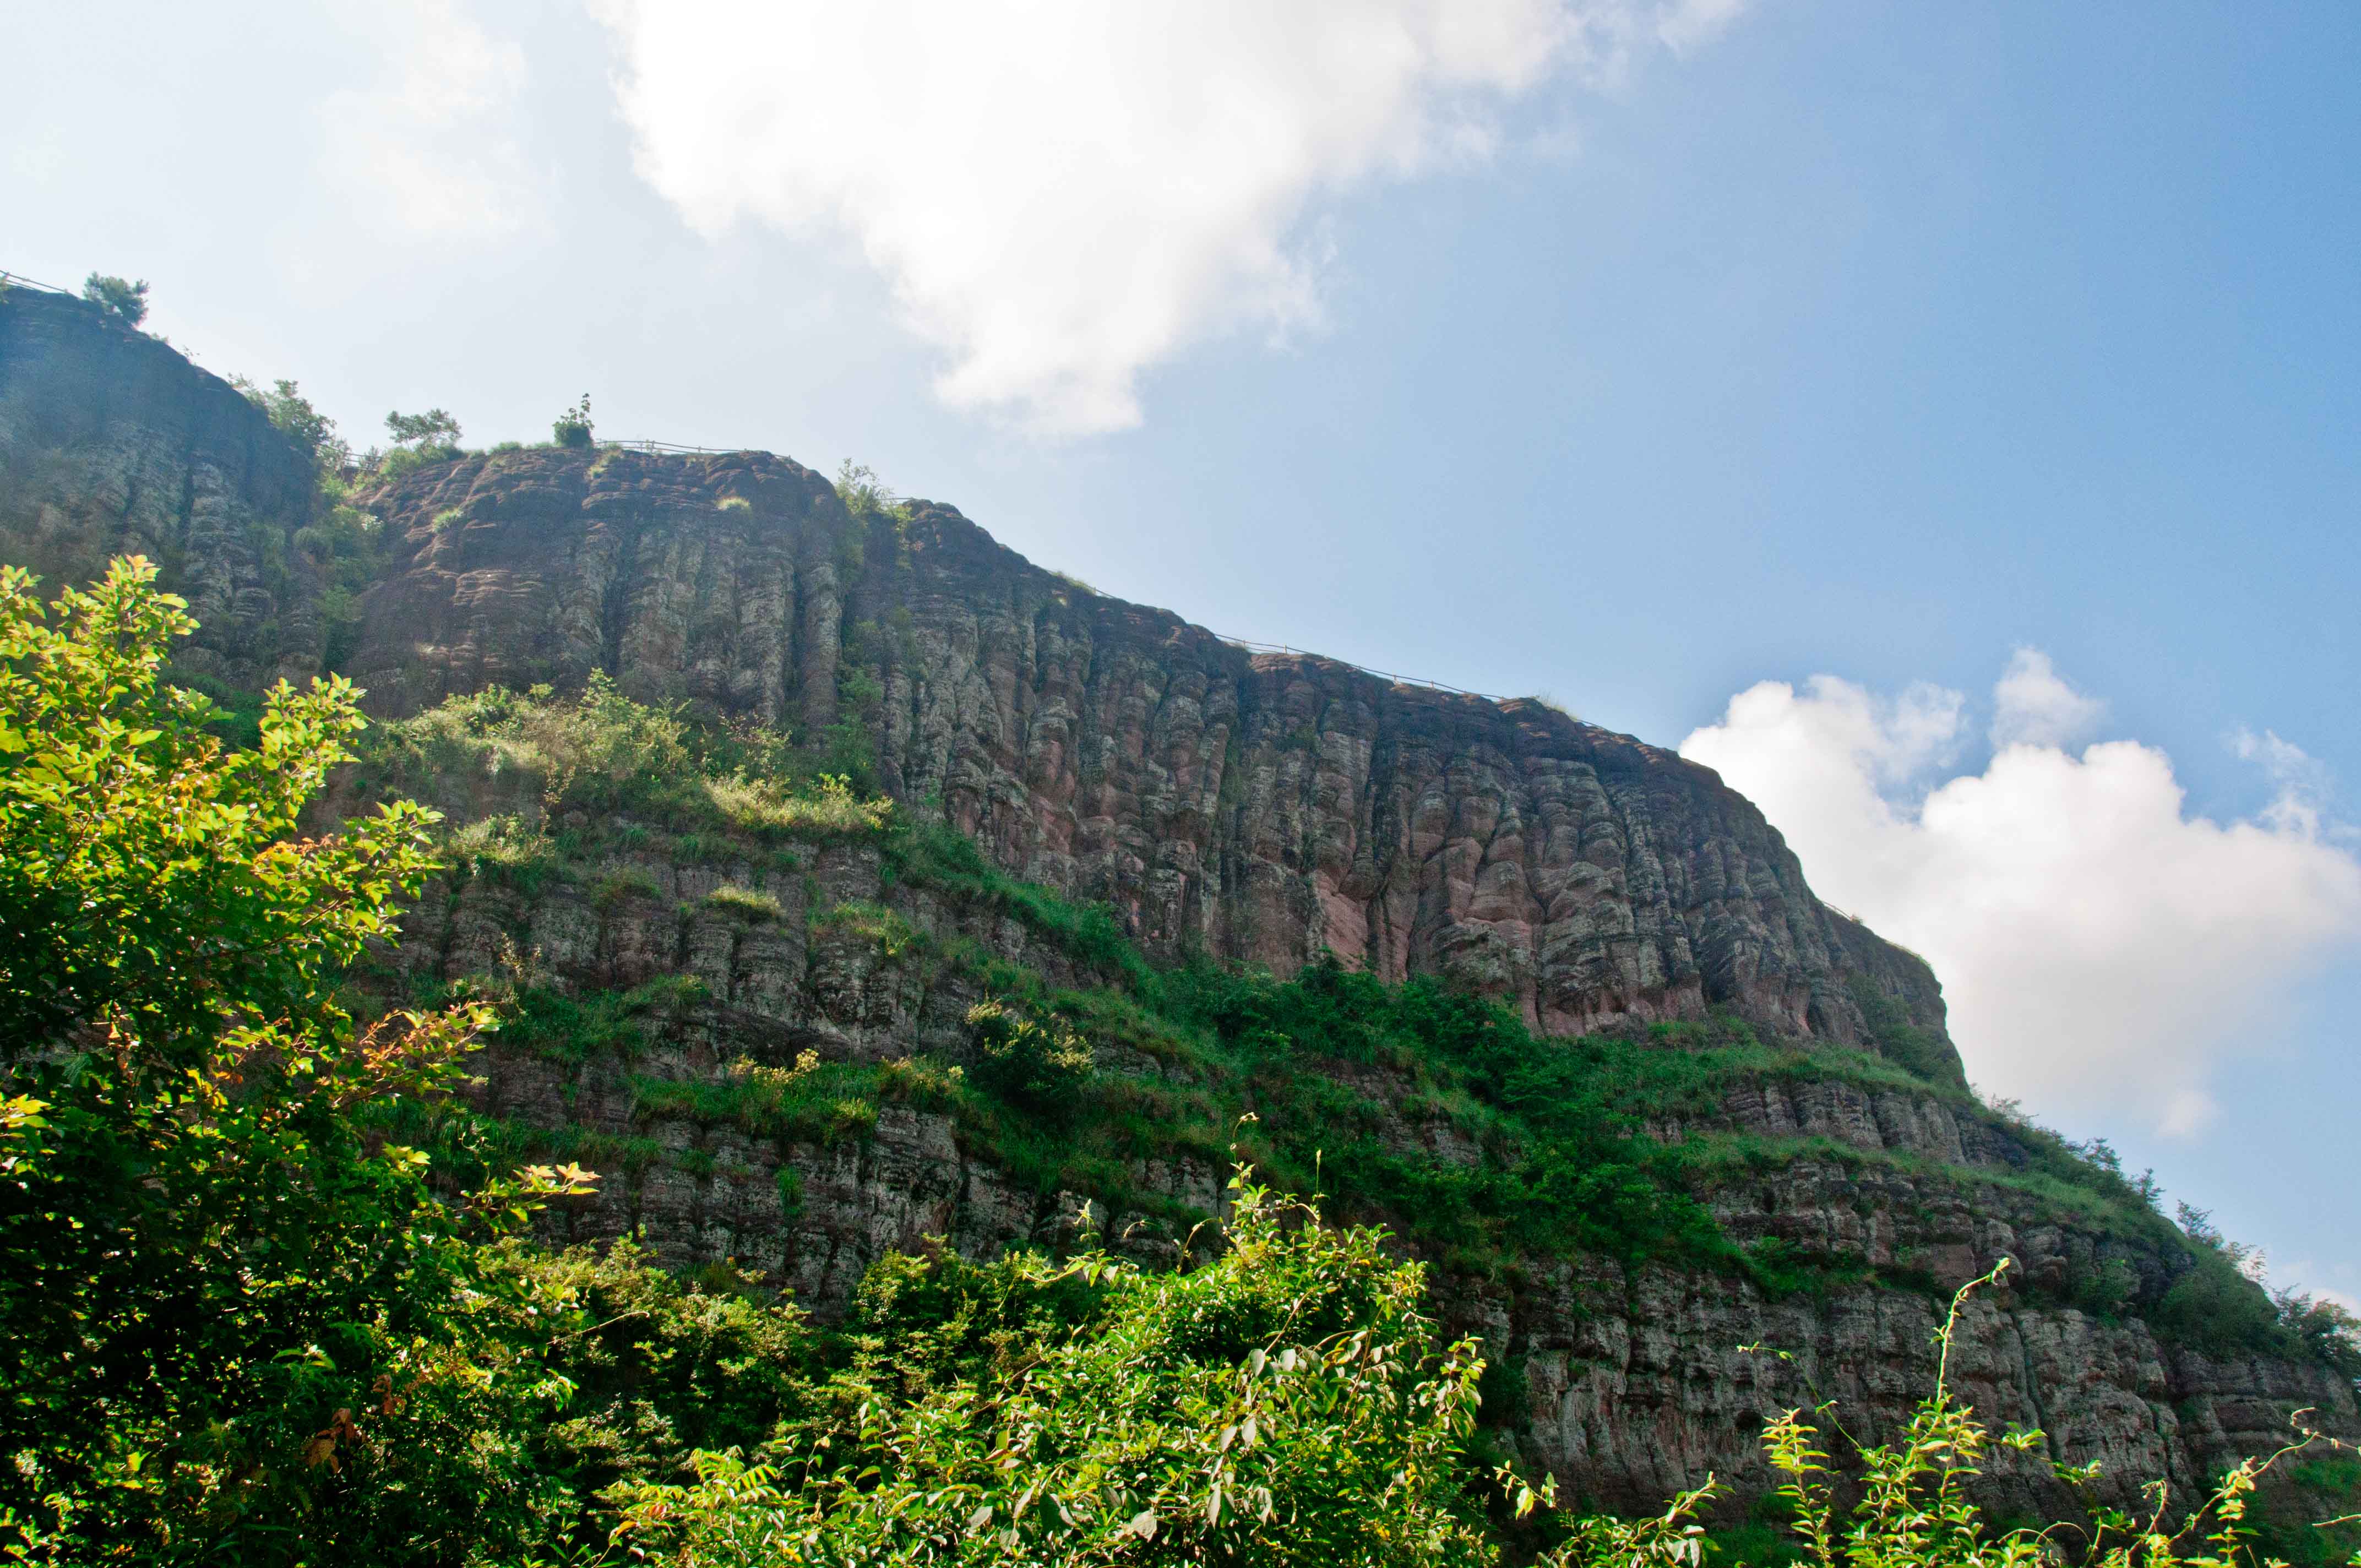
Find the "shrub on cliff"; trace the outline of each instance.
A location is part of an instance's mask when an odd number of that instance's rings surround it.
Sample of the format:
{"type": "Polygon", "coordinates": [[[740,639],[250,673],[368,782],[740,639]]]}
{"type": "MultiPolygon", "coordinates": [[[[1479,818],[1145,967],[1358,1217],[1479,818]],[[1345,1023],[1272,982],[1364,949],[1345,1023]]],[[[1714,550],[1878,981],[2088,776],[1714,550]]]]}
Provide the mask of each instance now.
{"type": "Polygon", "coordinates": [[[433,408],[421,414],[404,414],[398,411],[388,412],[385,423],[395,444],[415,451],[456,451],[463,433],[459,422],[444,409],[433,408]]]}
{"type": "Polygon", "coordinates": [[[381,455],[373,451],[362,459],[362,467],[372,470],[379,480],[391,480],[428,463],[445,461],[461,455],[461,425],[448,411],[436,407],[422,414],[388,413],[385,422],[393,445],[381,455]]]}
{"type": "Polygon", "coordinates": [[[133,282],[118,277],[93,272],[87,277],[82,291],[82,299],[97,305],[110,316],[125,326],[136,329],[142,324],[148,312],[148,297],[149,286],[145,280],[133,282]]]}
{"type": "Polygon", "coordinates": [[[640,815],[680,832],[740,832],[768,839],[869,837],[884,832],[893,821],[894,806],[883,797],[859,795],[842,775],[814,772],[811,761],[774,735],[757,735],[692,718],[681,706],[642,703],[626,695],[602,672],[593,672],[578,697],[560,698],[544,686],[520,694],[499,686],[447,701],[413,718],[383,726],[364,745],[371,769],[403,788],[425,791],[487,781],[531,781],[539,811],[526,834],[544,831],[549,813],[569,809],[640,815]]]}
{"type": "Polygon", "coordinates": [[[591,415],[589,395],[586,392],[576,404],[564,411],[553,423],[553,440],[558,446],[571,448],[586,448],[594,444],[594,426],[591,415]]]}
{"type": "Polygon", "coordinates": [[[297,382],[280,378],[267,390],[244,376],[232,376],[231,384],[264,412],[271,424],[291,438],[313,462],[316,471],[324,477],[336,478],[352,461],[351,449],[340,435],[335,422],[302,394],[297,382]]]}
{"type": "Polygon", "coordinates": [[[965,1015],[979,1056],[978,1082],[1004,1097],[1038,1109],[1058,1109],[1069,1103],[1093,1069],[1093,1055],[1087,1043],[1068,1026],[1054,1019],[1044,1023],[1025,1017],[996,1000],[975,1003],[965,1015]]]}

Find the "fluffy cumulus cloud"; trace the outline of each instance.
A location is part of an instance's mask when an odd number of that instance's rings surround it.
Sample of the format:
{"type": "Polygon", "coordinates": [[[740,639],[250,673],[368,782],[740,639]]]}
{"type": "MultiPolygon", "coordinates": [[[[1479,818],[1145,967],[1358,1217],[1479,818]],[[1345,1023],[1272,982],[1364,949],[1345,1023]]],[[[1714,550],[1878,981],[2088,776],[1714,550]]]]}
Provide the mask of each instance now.
{"type": "Polygon", "coordinates": [[[2088,733],[2103,716],[2103,704],[2075,690],[2056,673],[2048,656],[2035,649],[2018,648],[1994,689],[1994,716],[1989,737],[1996,750],[2020,744],[2059,747],[2088,733]]]}
{"type": "Polygon", "coordinates": [[[741,222],[848,234],[892,285],[909,325],[947,355],[938,390],[954,405],[1001,411],[1048,433],[1089,433],[1137,423],[1139,374],[1206,334],[1244,325],[1282,333],[1320,321],[1323,258],[1312,204],[1359,182],[1485,159],[1499,143],[1503,108],[1554,80],[1610,76],[1639,49],[1693,49],[1726,25],[1743,0],[1037,0],[985,6],[951,0],[873,0],[854,6],[774,0],[594,0],[619,49],[618,91],[643,176],[698,229],[716,235],[741,222]]]}
{"type": "Polygon", "coordinates": [[[2071,688],[2038,652],[2020,651],[1993,691],[1991,757],[1981,772],[1938,776],[1966,729],[1968,705],[1959,694],[1920,688],[1891,701],[1835,677],[1758,685],[1732,698],[1719,722],[1691,733],[1680,749],[1753,799],[1789,839],[1820,895],[1928,958],[1944,981],[1955,1035],[1978,1081],[2045,1110],[2131,1110],[2173,1134],[2199,1131],[2213,1112],[2206,1087],[2213,1064],[2268,1025],[2276,998],[2333,952],[2361,939],[2361,863],[2322,822],[2317,764],[2277,736],[2234,738],[2235,748],[2268,769],[2278,795],[2256,819],[2220,822],[2189,815],[2169,756],[2129,740],[2073,746],[2100,720],[2101,706],[2071,688]]]}

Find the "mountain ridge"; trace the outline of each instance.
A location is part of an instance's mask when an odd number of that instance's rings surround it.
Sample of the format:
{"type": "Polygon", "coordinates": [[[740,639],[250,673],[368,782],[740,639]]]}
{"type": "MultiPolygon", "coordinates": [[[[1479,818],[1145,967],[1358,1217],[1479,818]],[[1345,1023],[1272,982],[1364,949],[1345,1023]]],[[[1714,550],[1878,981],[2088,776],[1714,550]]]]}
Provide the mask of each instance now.
{"type": "Polygon", "coordinates": [[[1504,703],[1391,683],[1334,660],[1247,652],[1169,612],[1079,590],[1005,548],[950,507],[919,501],[857,526],[823,478],[790,460],[752,452],[706,458],[539,450],[478,455],[407,475],[371,499],[387,527],[387,575],[368,594],[353,672],[379,710],[397,715],[488,683],[575,689],[599,667],[636,697],[689,702],[818,735],[849,716],[875,733],[881,783],[899,799],[939,797],[952,825],[978,838],[1005,871],[1119,908],[1151,953],[1191,948],[1286,969],[1327,950],[1390,979],[1433,971],[1508,1001],[1544,1031],[1694,1017],[1725,1005],[1784,1032],[1865,1045],[1872,1031],[1852,983],[1864,980],[1939,1037],[1940,992],[1925,966],[1820,905],[1774,828],[1707,768],[1524,699],[1504,703]]]}

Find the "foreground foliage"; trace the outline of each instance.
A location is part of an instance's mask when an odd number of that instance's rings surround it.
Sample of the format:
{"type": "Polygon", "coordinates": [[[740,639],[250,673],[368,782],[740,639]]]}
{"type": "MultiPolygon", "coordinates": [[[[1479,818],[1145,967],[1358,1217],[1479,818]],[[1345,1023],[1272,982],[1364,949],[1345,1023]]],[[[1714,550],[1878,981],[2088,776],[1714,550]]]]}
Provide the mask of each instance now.
{"type": "Polygon", "coordinates": [[[62,594],[51,621],[22,572],[0,568],[0,1519],[67,1556],[152,1551],[179,1555],[259,1534],[296,1537],[333,1491],[357,1411],[433,1372],[478,1274],[473,1240],[572,1182],[545,1171],[490,1186],[454,1207],[430,1192],[422,1155],[369,1138],[353,1116],[361,1105],[442,1090],[482,1010],[390,1015],[361,1029],[332,996],[336,977],[369,940],[390,933],[394,897],[415,891],[429,866],[424,813],[398,804],[328,839],[294,838],[295,817],[360,722],[343,682],[272,694],[253,750],[232,753],[209,731],[210,704],[159,678],[170,641],[192,629],[180,601],[154,592],[154,567],[134,558],[92,592],[62,594]]]}
{"type": "Polygon", "coordinates": [[[1173,1562],[1438,1563],[1491,1552],[1463,1461],[1481,1364],[1471,1343],[1442,1346],[1423,1309],[1422,1270],[1388,1256],[1376,1232],[1325,1228],[1312,1212],[1275,1198],[1240,1175],[1223,1256],[1190,1273],[1148,1272],[1093,1248],[1057,1265],[1031,1255],[981,1268],[949,1259],[890,1259],[864,1283],[854,1360],[831,1384],[831,1416],[748,1454],[699,1453],[695,1484],[620,1486],[621,1539],[674,1561],[708,1564],[1173,1562]]]}

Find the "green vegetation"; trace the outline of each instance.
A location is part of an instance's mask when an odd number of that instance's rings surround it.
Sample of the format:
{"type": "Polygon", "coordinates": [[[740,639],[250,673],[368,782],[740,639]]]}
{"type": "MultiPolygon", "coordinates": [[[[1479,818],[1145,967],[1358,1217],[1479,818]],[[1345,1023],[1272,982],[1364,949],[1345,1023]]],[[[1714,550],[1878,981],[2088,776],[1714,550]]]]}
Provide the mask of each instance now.
{"type": "Polygon", "coordinates": [[[906,515],[902,499],[880,481],[871,466],[855,464],[849,457],[841,463],[833,484],[839,498],[856,522],[865,523],[877,519],[894,519],[906,515]]]}
{"type": "Polygon", "coordinates": [[[730,884],[724,884],[707,895],[703,901],[706,906],[752,923],[762,924],[774,922],[784,917],[785,912],[778,898],[774,894],[730,884]]]}
{"type": "MultiPolygon", "coordinates": [[[[292,534],[291,546],[307,560],[321,587],[319,602],[324,628],[323,665],[331,672],[340,669],[354,650],[359,626],[358,598],[374,576],[381,537],[379,520],[356,504],[353,491],[355,457],[335,423],[305,398],[295,382],[280,378],[267,391],[243,376],[232,376],[231,382],[306,455],[313,470],[313,493],[307,521],[292,534]]],[[[276,598],[286,603],[293,586],[284,549],[274,536],[258,540],[276,598]]]]}
{"type": "Polygon", "coordinates": [[[339,434],[335,422],[322,412],[302,395],[296,381],[278,378],[268,390],[243,376],[232,376],[230,383],[263,411],[272,425],[291,438],[324,475],[337,473],[351,463],[351,449],[339,434]]]}
{"type": "Polygon", "coordinates": [[[976,1003],[966,1014],[981,1060],[978,1081],[1006,1100],[1038,1110],[1054,1110],[1069,1105],[1094,1067],[1089,1045],[1069,1026],[1054,1020],[1045,1025],[1021,1016],[996,1000],[976,1003]]]}
{"type": "Polygon", "coordinates": [[[148,313],[148,283],[144,280],[133,282],[121,278],[93,271],[85,280],[80,297],[97,305],[111,317],[127,328],[138,329],[148,313]]]}
{"type": "Polygon", "coordinates": [[[480,1000],[499,1007],[500,1038],[507,1047],[527,1050],[546,1059],[576,1064],[609,1054],[629,1062],[650,1044],[650,1024],[707,1000],[704,986],[691,976],[666,976],[625,992],[593,992],[569,995],[530,981],[490,986],[464,982],[429,999],[435,1003],[480,1000]]]}
{"type": "Polygon", "coordinates": [[[594,426],[591,415],[589,396],[586,391],[577,402],[562,412],[553,423],[553,441],[560,447],[587,448],[594,444],[594,426]]]}
{"type": "Polygon", "coordinates": [[[1864,979],[1857,976],[1850,991],[1870,1026],[1872,1037],[1883,1056],[1927,1080],[1966,1087],[1955,1053],[1946,1048],[1938,1038],[1912,1025],[1902,1003],[1883,992],[1864,979]]]}
{"type": "Polygon", "coordinates": [[[233,750],[250,749],[259,744],[261,719],[267,705],[264,694],[238,689],[203,673],[183,671],[168,666],[162,672],[162,677],[172,685],[206,699],[213,707],[203,727],[233,750]]]}
{"type": "MultiPolygon", "coordinates": [[[[482,1009],[390,1014],[363,1028],[333,1000],[332,983],[368,941],[391,935],[394,897],[415,891],[428,869],[426,813],[398,803],[326,839],[293,838],[296,816],[361,724],[344,682],[272,693],[254,747],[232,752],[209,729],[211,704],[160,679],[170,641],[192,629],[180,601],[154,592],[155,568],[134,557],[92,592],[61,594],[52,626],[25,573],[0,567],[0,1543],[31,1561],[285,1557],[333,1500],[353,1410],[407,1402],[447,1415],[475,1397],[473,1376],[442,1348],[483,1282],[477,1246],[554,1194],[579,1190],[578,1173],[529,1171],[447,1203],[429,1190],[423,1156],[367,1135],[355,1106],[444,1091],[482,1009]]],[[[451,1504],[476,1455],[419,1454],[415,1482],[451,1504]]]]}
{"type": "Polygon", "coordinates": [[[887,869],[898,878],[989,905],[1010,915],[1073,959],[1135,990],[1151,993],[1158,983],[1157,973],[1127,937],[1117,913],[1104,905],[1075,905],[1037,884],[1012,878],[992,866],[972,839],[939,822],[908,826],[886,843],[887,869]]]}
{"type": "Polygon", "coordinates": [[[463,432],[458,421],[442,408],[433,408],[421,414],[406,414],[391,411],[385,419],[389,435],[397,446],[422,454],[456,455],[463,432]]]}
{"type": "Polygon", "coordinates": [[[859,795],[845,776],[818,771],[819,761],[774,734],[697,719],[680,706],[653,706],[630,699],[605,674],[595,672],[578,698],[560,698],[544,685],[522,694],[495,686],[372,731],[361,741],[362,773],[372,786],[450,799],[477,820],[445,834],[440,846],[454,864],[473,873],[498,876],[531,890],[596,847],[631,848],[648,843],[648,824],[667,829],[685,860],[765,857],[778,870],[793,864],[785,843],[880,837],[896,821],[890,801],[859,795]],[[556,831],[553,820],[578,809],[609,824],[595,838],[556,831]]]}

